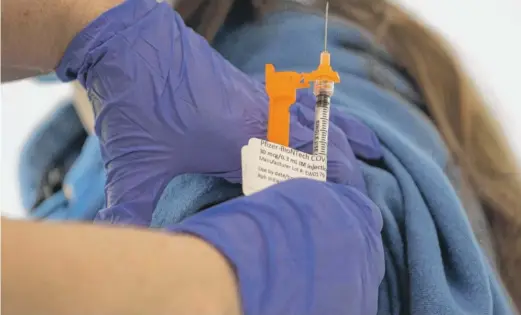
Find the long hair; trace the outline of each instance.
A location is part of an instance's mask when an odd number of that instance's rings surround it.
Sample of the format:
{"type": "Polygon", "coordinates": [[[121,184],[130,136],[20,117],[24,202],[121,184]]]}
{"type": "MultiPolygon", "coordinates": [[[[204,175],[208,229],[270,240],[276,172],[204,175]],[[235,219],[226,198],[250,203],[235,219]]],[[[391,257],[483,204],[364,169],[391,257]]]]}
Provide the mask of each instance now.
{"type": "MultiPolygon", "coordinates": [[[[463,69],[448,44],[436,32],[417,20],[402,8],[384,0],[329,0],[331,12],[352,22],[372,33],[378,44],[386,48],[397,62],[415,82],[426,102],[427,110],[445,141],[454,162],[461,168],[465,181],[477,195],[484,208],[490,224],[498,259],[498,267],[502,280],[518,308],[521,309],[521,233],[521,181],[515,157],[505,138],[497,121],[467,73],[463,69]]],[[[188,0],[180,2],[177,9],[197,31],[211,41],[233,7],[246,1],[221,0],[217,1],[202,1],[188,0]]],[[[259,16],[268,11],[270,6],[274,6],[280,1],[272,0],[253,0],[250,4],[250,9],[259,16]]],[[[313,6],[320,10],[325,7],[325,1],[314,1],[313,6]]]]}
{"type": "Polygon", "coordinates": [[[502,279],[518,309],[521,309],[521,183],[519,170],[514,154],[508,144],[497,121],[469,76],[463,69],[449,46],[438,34],[416,19],[402,8],[385,1],[367,1],[330,1],[332,9],[374,34],[378,42],[389,50],[397,62],[415,81],[426,102],[427,109],[450,151],[455,164],[461,168],[464,178],[480,199],[490,223],[495,249],[499,258],[498,265],[502,279]]]}

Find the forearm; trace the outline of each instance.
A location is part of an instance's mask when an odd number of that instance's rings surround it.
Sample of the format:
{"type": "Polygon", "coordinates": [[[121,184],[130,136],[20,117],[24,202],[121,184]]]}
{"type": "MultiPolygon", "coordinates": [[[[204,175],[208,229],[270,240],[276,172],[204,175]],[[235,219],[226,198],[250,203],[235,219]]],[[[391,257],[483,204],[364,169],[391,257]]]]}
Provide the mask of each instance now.
{"type": "Polygon", "coordinates": [[[48,71],[54,69],[65,51],[66,47],[76,34],[82,30],[86,25],[107,10],[121,3],[124,0],[41,0],[37,1],[29,0],[3,0],[1,5],[2,13],[2,37],[1,41],[2,53],[2,66],[18,67],[48,71]]]}
{"type": "Polygon", "coordinates": [[[31,69],[11,67],[6,67],[2,66],[1,71],[1,81],[2,83],[7,82],[24,79],[27,78],[37,76],[45,73],[46,72],[36,69],[31,69]]]}
{"type": "Polygon", "coordinates": [[[239,301],[234,275],[225,258],[205,242],[189,236],[174,235],[124,228],[94,226],[89,225],[25,222],[2,219],[2,313],[11,315],[40,314],[44,315],[93,314],[157,314],[239,314],[239,301]]]}

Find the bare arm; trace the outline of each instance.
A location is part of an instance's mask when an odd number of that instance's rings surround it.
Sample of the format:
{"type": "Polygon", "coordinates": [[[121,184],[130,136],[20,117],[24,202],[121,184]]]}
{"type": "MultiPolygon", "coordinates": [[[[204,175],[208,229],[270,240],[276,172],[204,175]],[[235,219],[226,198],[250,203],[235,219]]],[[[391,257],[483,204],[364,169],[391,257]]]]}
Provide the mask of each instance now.
{"type": "Polygon", "coordinates": [[[107,10],[121,3],[121,0],[1,0],[2,23],[2,30],[1,48],[2,52],[2,68],[16,67],[28,69],[38,69],[43,72],[50,71],[55,68],[70,41],[90,22],[107,10]]]}
{"type": "Polygon", "coordinates": [[[37,69],[28,69],[24,68],[8,67],[2,66],[1,71],[1,81],[2,83],[12,81],[23,79],[40,75],[47,73],[37,69]]]}
{"type": "Polygon", "coordinates": [[[175,314],[239,314],[239,299],[233,273],[224,257],[205,242],[193,237],[122,228],[75,224],[28,222],[2,219],[2,297],[2,314],[17,315],[119,314],[123,315],[142,314],[168,315],[175,314]]]}

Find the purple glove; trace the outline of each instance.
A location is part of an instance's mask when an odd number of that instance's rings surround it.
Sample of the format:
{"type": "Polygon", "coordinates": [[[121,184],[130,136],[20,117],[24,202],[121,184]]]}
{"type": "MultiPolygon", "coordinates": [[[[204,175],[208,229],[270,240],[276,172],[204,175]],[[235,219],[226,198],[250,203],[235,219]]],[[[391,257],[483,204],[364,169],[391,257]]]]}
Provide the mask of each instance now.
{"type": "Polygon", "coordinates": [[[169,230],[196,235],[214,245],[230,262],[238,277],[243,313],[247,315],[285,315],[289,314],[308,315],[338,315],[342,314],[359,315],[374,315],[377,311],[379,286],[384,274],[384,255],[381,237],[382,221],[380,212],[370,200],[354,188],[342,185],[318,182],[305,179],[296,179],[279,184],[247,197],[238,198],[211,208],[184,221],[169,230]]]}
{"type": "MultiPolygon", "coordinates": [[[[251,137],[266,138],[268,100],[263,85],[235,68],[210,47],[204,39],[185,26],[180,16],[165,3],[158,3],[154,0],[129,0],[101,16],[79,34],[71,43],[57,70],[58,75],[63,81],[78,78],[87,89],[96,114],[96,133],[100,139],[102,155],[107,171],[106,195],[110,213],[104,212],[117,223],[148,226],[157,201],[168,182],[177,175],[185,173],[198,173],[222,177],[232,182],[240,182],[241,176],[240,149],[251,137]]],[[[354,164],[354,155],[343,131],[333,126],[330,133],[329,162],[329,179],[335,182],[362,185],[361,177],[354,164]]],[[[312,122],[314,101],[304,93],[305,104],[296,104],[292,119],[290,144],[296,148],[310,153],[312,146],[312,122]]]]}

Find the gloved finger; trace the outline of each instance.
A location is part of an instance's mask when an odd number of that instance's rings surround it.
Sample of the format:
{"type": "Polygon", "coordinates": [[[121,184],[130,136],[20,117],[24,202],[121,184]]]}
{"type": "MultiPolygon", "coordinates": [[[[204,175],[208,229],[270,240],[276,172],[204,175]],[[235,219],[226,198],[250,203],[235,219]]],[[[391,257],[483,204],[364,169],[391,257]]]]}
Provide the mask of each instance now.
{"type": "MultiPolygon", "coordinates": [[[[327,180],[334,183],[349,185],[356,187],[360,191],[365,192],[365,183],[363,179],[361,171],[358,167],[356,158],[353,152],[349,147],[345,148],[340,148],[336,146],[331,142],[328,143],[327,164],[327,180]]],[[[311,153],[313,149],[313,141],[308,141],[298,148],[299,150],[307,153],[311,153]]]]}
{"type": "MultiPolygon", "coordinates": [[[[366,186],[356,160],[353,155],[349,158],[346,154],[346,152],[335,147],[331,147],[328,153],[328,176],[327,180],[335,183],[354,186],[359,190],[365,193],[366,186]]],[[[348,151],[347,155],[349,155],[348,151]]]]}
{"type": "MultiPolygon", "coordinates": [[[[313,134],[314,130],[314,118],[315,114],[313,110],[308,107],[303,105],[299,103],[293,106],[291,110],[298,123],[299,124],[305,127],[313,134]]],[[[344,151],[351,150],[349,146],[348,139],[345,134],[343,130],[339,128],[332,123],[329,124],[328,139],[328,146],[332,145],[344,151]]],[[[313,139],[313,135],[312,135],[310,139],[313,139]]],[[[312,153],[311,151],[306,153],[312,153]]]]}
{"type": "MultiPolygon", "coordinates": [[[[365,192],[365,185],[360,171],[356,166],[356,158],[342,132],[339,128],[330,125],[330,141],[328,141],[328,163],[327,180],[336,183],[353,185],[360,190],[365,192]]],[[[299,120],[297,110],[296,114],[292,116],[292,125],[290,146],[300,151],[312,154],[313,148],[313,130],[307,126],[303,125],[299,120]]]]}
{"type": "Polygon", "coordinates": [[[378,159],[382,157],[383,152],[379,141],[375,133],[367,126],[357,119],[335,108],[332,108],[330,117],[330,121],[347,135],[349,143],[357,155],[367,159],[378,159]]]}
{"type": "MultiPolygon", "coordinates": [[[[366,159],[379,159],[382,155],[382,150],[376,134],[371,129],[354,117],[340,110],[334,106],[331,106],[330,113],[330,122],[341,129],[356,155],[366,159]]],[[[310,90],[299,90],[297,94],[297,102],[305,108],[309,109],[309,111],[301,110],[302,116],[300,117],[303,124],[310,126],[314,123],[314,112],[316,104],[316,97],[312,94],[310,90]]]]}
{"type": "Polygon", "coordinates": [[[314,109],[316,102],[316,97],[313,93],[311,89],[300,89],[298,90],[297,91],[297,97],[296,102],[302,104],[311,109],[314,109]]]}

